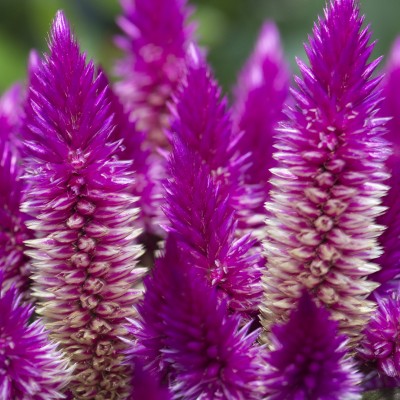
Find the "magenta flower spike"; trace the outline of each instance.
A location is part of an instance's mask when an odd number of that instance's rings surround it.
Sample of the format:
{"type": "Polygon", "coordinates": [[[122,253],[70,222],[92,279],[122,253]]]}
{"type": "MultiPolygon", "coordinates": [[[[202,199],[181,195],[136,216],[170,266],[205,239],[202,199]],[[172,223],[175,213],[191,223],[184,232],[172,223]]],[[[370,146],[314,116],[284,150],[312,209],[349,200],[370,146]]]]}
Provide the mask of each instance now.
{"type": "Polygon", "coordinates": [[[359,356],[367,362],[369,366],[377,370],[381,378],[386,376],[397,379],[397,384],[400,384],[400,329],[399,325],[400,317],[400,294],[397,290],[387,295],[387,297],[382,298],[377,295],[378,307],[372,317],[368,325],[364,331],[364,336],[358,349],[359,356]]]}
{"type": "Polygon", "coordinates": [[[69,382],[71,371],[67,360],[63,358],[63,354],[56,349],[56,345],[48,340],[47,333],[41,321],[36,319],[32,324],[28,324],[33,312],[33,306],[21,303],[22,299],[15,285],[5,291],[2,273],[0,274],[0,298],[0,399],[5,400],[52,400],[65,398],[62,392],[69,382]]]}
{"type": "Polygon", "coordinates": [[[31,184],[23,210],[36,218],[27,225],[36,232],[38,238],[27,241],[34,266],[34,294],[39,300],[38,313],[43,316],[52,338],[57,341],[76,368],[69,387],[75,399],[100,399],[124,398],[129,394],[130,368],[122,363],[127,345],[122,339],[131,339],[124,326],[126,317],[135,317],[134,306],[141,293],[132,287],[141,279],[144,271],[135,267],[137,257],[141,255],[141,249],[134,243],[138,232],[133,226],[137,212],[134,196],[130,194],[133,181],[128,162],[116,160],[120,143],[108,140],[113,131],[114,121],[107,93],[91,62],[87,64],[63,14],[59,11],[52,26],[50,40],[50,53],[46,55],[32,77],[26,107],[26,118],[23,131],[24,142],[30,157],[27,162],[26,174],[31,184]]]}
{"type": "Polygon", "coordinates": [[[235,192],[237,192],[240,162],[235,156],[232,131],[225,100],[220,101],[220,91],[203,60],[194,53],[189,66],[186,81],[176,99],[176,111],[171,131],[172,154],[170,160],[170,178],[166,185],[166,203],[165,212],[170,222],[168,230],[176,235],[180,248],[186,253],[196,267],[200,268],[211,284],[220,290],[220,295],[227,298],[231,311],[241,313],[246,319],[255,314],[261,299],[261,269],[259,265],[260,256],[252,251],[255,241],[247,235],[237,239],[236,234],[237,224],[233,206],[235,192]]]}
{"type": "Polygon", "coordinates": [[[235,92],[235,103],[233,109],[234,126],[237,131],[243,133],[237,146],[242,155],[251,154],[249,161],[249,168],[245,171],[244,182],[248,188],[247,197],[251,197],[251,202],[241,218],[240,225],[247,229],[261,231],[258,236],[265,235],[265,223],[266,213],[264,205],[269,198],[270,186],[269,181],[271,177],[270,168],[277,167],[277,161],[272,157],[275,132],[278,122],[284,119],[283,106],[288,94],[289,78],[289,71],[284,58],[278,30],[273,22],[266,22],[262,28],[253,53],[240,74],[235,92]]]}
{"type": "Polygon", "coordinates": [[[228,316],[227,303],[219,299],[216,289],[209,285],[204,278],[180,250],[170,236],[167,243],[165,256],[157,261],[153,274],[145,279],[146,292],[144,300],[139,306],[142,328],[138,333],[139,346],[138,355],[142,356],[147,368],[151,367],[168,378],[174,397],[188,400],[203,399],[260,399],[263,392],[263,366],[260,355],[263,349],[254,343],[259,331],[247,334],[248,325],[239,329],[240,319],[237,315],[228,316]]]}
{"type": "Polygon", "coordinates": [[[126,36],[117,38],[117,44],[125,53],[125,57],[117,66],[117,74],[121,77],[121,81],[116,85],[116,89],[126,109],[130,113],[132,120],[137,121],[137,128],[147,134],[147,143],[153,151],[160,147],[168,146],[168,141],[163,129],[169,127],[169,111],[167,105],[176,90],[185,70],[185,57],[188,44],[192,40],[193,26],[187,22],[189,13],[185,0],[120,0],[124,14],[119,18],[118,23],[126,36]]]}
{"type": "Polygon", "coordinates": [[[297,104],[290,111],[290,121],[282,127],[274,156],[280,164],[280,168],[273,169],[271,201],[266,207],[273,216],[267,221],[268,232],[265,242],[266,254],[268,261],[264,279],[265,296],[262,308],[262,320],[267,332],[273,322],[285,320],[305,287],[319,303],[328,307],[334,319],[339,321],[341,332],[349,336],[351,343],[355,343],[373,310],[374,303],[365,298],[379,285],[365,278],[380,268],[373,262],[380,254],[377,238],[384,228],[374,221],[383,211],[381,200],[388,188],[382,182],[389,178],[383,166],[389,152],[388,146],[381,136],[385,131],[382,120],[376,117],[381,94],[375,89],[382,77],[370,78],[380,59],[367,63],[374,45],[368,43],[371,35],[368,27],[362,28],[364,18],[360,16],[358,0],[332,0],[326,10],[324,19],[319,19],[306,50],[311,66],[307,67],[302,61],[298,61],[303,79],[296,78],[299,89],[293,92],[297,104]]]}
{"type": "Polygon", "coordinates": [[[3,281],[4,289],[10,288],[13,283],[17,290],[24,295],[24,299],[28,301],[30,284],[29,279],[30,269],[28,257],[24,256],[24,240],[31,238],[32,236],[25,226],[27,216],[19,210],[25,184],[20,178],[23,171],[20,165],[19,146],[16,137],[19,129],[22,109],[21,105],[22,101],[21,89],[19,85],[15,85],[9,91],[4,94],[0,100],[0,218],[0,270],[4,274],[3,281]]]}
{"type": "Polygon", "coordinates": [[[388,169],[391,174],[391,178],[387,183],[390,188],[387,195],[383,200],[383,205],[388,209],[378,220],[379,223],[387,227],[380,238],[380,243],[384,250],[382,255],[375,261],[383,268],[371,276],[372,279],[382,284],[378,289],[379,293],[384,293],[389,289],[398,287],[398,280],[400,276],[400,224],[398,223],[400,216],[400,202],[398,201],[400,188],[400,170],[399,166],[400,158],[400,102],[398,94],[398,90],[400,90],[400,36],[394,44],[386,66],[385,77],[383,81],[383,95],[384,99],[380,115],[391,118],[387,123],[388,133],[386,137],[391,144],[392,153],[389,157],[386,163],[388,169]]]}
{"type": "Polygon", "coordinates": [[[353,362],[348,358],[345,336],[338,334],[338,323],[330,319],[329,312],[323,307],[318,307],[306,292],[299,301],[297,309],[291,311],[288,322],[281,324],[273,325],[271,332],[271,339],[272,351],[267,354],[266,358],[269,368],[265,380],[268,400],[304,400],[308,399],[329,400],[352,400],[361,399],[360,390],[361,375],[357,373],[353,362]]]}
{"type": "Polygon", "coordinates": [[[126,57],[117,64],[116,71],[121,80],[114,87],[131,119],[135,123],[138,130],[144,132],[146,137],[142,147],[153,152],[147,159],[148,164],[148,173],[144,181],[143,200],[140,218],[145,227],[145,232],[149,237],[145,241],[154,236],[158,237],[166,234],[159,226],[165,223],[160,205],[164,195],[161,181],[166,178],[165,174],[166,162],[165,158],[159,154],[159,149],[168,147],[168,140],[164,130],[169,128],[170,112],[167,105],[171,100],[185,72],[185,57],[188,45],[193,35],[193,25],[187,23],[189,11],[185,0],[121,0],[124,14],[119,18],[118,22],[125,35],[117,38],[117,43],[124,52],[126,57]]]}

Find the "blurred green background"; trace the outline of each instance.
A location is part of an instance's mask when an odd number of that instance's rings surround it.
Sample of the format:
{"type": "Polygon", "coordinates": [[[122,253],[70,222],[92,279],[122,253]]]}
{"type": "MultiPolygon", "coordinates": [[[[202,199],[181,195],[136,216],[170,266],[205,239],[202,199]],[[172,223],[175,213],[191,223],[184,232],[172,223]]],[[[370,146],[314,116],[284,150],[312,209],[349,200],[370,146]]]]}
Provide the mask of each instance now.
{"type": "MultiPolygon", "coordinates": [[[[272,19],[276,21],[282,33],[285,50],[289,62],[295,70],[294,55],[304,56],[302,45],[311,31],[313,22],[318,14],[322,14],[325,0],[190,0],[196,9],[194,17],[198,20],[200,42],[209,48],[209,59],[222,85],[227,89],[233,84],[237,73],[251,50],[262,22],[266,19],[272,19]]],[[[113,37],[119,32],[114,22],[120,11],[118,0],[0,0],[0,92],[8,87],[13,81],[24,79],[27,58],[30,48],[36,48],[41,52],[46,49],[46,38],[50,23],[57,9],[64,9],[73,26],[83,49],[110,72],[115,58],[120,56],[120,51],[113,45],[113,37]]],[[[361,0],[362,8],[374,32],[374,38],[379,38],[375,54],[386,54],[393,40],[400,31],[399,17],[400,13],[400,0],[361,0]]]]}

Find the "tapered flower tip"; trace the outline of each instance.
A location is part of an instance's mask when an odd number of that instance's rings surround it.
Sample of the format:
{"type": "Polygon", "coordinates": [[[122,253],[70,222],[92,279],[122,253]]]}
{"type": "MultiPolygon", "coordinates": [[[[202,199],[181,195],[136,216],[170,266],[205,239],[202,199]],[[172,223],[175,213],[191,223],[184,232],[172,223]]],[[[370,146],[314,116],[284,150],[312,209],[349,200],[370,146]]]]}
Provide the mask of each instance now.
{"type": "Polygon", "coordinates": [[[36,50],[32,49],[29,54],[28,63],[28,76],[30,81],[32,77],[35,73],[40,67],[41,63],[41,58],[39,54],[36,50]]]}
{"type": "MultiPolygon", "coordinates": [[[[62,358],[62,354],[56,350],[56,346],[48,341],[46,332],[39,319],[29,325],[28,324],[33,312],[33,307],[26,305],[20,305],[20,299],[14,286],[6,291],[0,289],[0,400],[49,400],[65,398],[61,391],[69,382],[71,372],[67,361],[62,358]]],[[[0,288],[3,278],[0,273],[0,288]]]]}
{"type": "Polygon", "coordinates": [[[134,373],[133,378],[131,383],[132,389],[132,393],[128,400],[172,400],[172,395],[167,387],[163,387],[157,374],[153,371],[146,369],[140,361],[135,361],[134,373]]]}
{"type": "Polygon", "coordinates": [[[53,38],[68,38],[71,36],[71,32],[69,24],[65,15],[63,11],[62,10],[58,10],[53,21],[51,32],[52,32],[53,38]]]}
{"type": "Polygon", "coordinates": [[[13,136],[12,134],[15,130],[19,122],[21,114],[22,94],[22,89],[21,85],[17,83],[12,86],[1,96],[0,101],[0,140],[3,142],[13,140],[13,136]]]}
{"type": "Polygon", "coordinates": [[[373,364],[377,369],[379,373],[394,378],[400,379],[400,328],[399,324],[400,318],[400,290],[392,292],[389,296],[382,298],[377,296],[378,307],[364,332],[364,337],[360,344],[359,355],[366,361],[373,364]]]}
{"type": "Polygon", "coordinates": [[[253,55],[245,72],[246,76],[246,89],[250,90],[259,86],[265,82],[265,80],[270,78],[263,73],[263,64],[267,62],[277,64],[281,67],[281,77],[280,81],[274,80],[274,90],[281,90],[283,85],[287,85],[287,70],[282,62],[283,54],[281,45],[279,32],[276,26],[273,22],[268,21],[262,26],[257,43],[256,44],[253,55]]]}
{"type": "Polygon", "coordinates": [[[273,400],[280,400],[315,399],[324,400],[357,399],[361,398],[359,384],[361,377],[355,370],[351,361],[346,358],[345,337],[338,334],[337,323],[329,318],[329,312],[325,309],[317,306],[308,293],[304,293],[298,303],[298,307],[290,314],[288,323],[273,326],[271,333],[272,350],[266,357],[270,368],[266,380],[268,399],[273,400]]]}
{"type": "Polygon", "coordinates": [[[204,56],[199,48],[196,44],[192,42],[188,47],[187,56],[188,63],[193,67],[199,67],[199,66],[204,64],[205,60],[204,61],[204,56]]]}

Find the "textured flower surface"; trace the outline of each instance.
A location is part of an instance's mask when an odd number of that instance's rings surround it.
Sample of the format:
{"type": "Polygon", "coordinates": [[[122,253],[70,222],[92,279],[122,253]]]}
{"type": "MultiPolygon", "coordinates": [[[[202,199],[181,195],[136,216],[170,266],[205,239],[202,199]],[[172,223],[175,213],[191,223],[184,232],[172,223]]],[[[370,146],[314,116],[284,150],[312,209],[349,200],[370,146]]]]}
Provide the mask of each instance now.
{"type": "Polygon", "coordinates": [[[134,317],[133,305],[141,293],[131,288],[142,276],[143,271],[134,267],[141,250],[134,242],[138,233],[133,224],[136,216],[135,199],[130,193],[133,179],[127,162],[116,160],[119,142],[106,141],[112,133],[114,123],[109,97],[101,78],[96,73],[92,62],[86,62],[63,14],[59,11],[51,29],[50,50],[32,75],[26,108],[26,118],[23,130],[24,142],[30,157],[27,163],[27,174],[31,185],[23,209],[36,218],[27,225],[36,232],[38,238],[26,242],[32,249],[27,253],[33,258],[35,288],[34,293],[40,302],[37,312],[43,316],[53,339],[57,341],[76,367],[70,387],[75,399],[110,399],[127,396],[129,392],[129,367],[122,362],[127,344],[120,339],[129,335],[124,326],[126,316],[134,317]]]}
{"type": "Polygon", "coordinates": [[[399,323],[400,319],[400,293],[396,291],[384,298],[378,297],[378,307],[370,321],[364,332],[364,337],[360,344],[358,351],[360,356],[365,360],[371,363],[377,369],[379,373],[394,378],[398,378],[398,385],[400,382],[400,327],[399,323]]]}
{"type": "Polygon", "coordinates": [[[205,63],[195,52],[188,69],[187,80],[176,98],[176,112],[171,132],[172,144],[172,152],[169,165],[169,179],[166,185],[167,192],[165,212],[170,221],[169,232],[174,232],[178,239],[179,245],[197,268],[201,268],[209,281],[220,289],[220,294],[228,299],[230,309],[247,317],[255,313],[261,299],[261,269],[259,265],[260,256],[250,251],[256,242],[247,236],[236,239],[236,224],[231,188],[235,189],[238,181],[237,176],[240,163],[230,145],[233,136],[225,101],[220,99],[220,92],[205,63]]]}
{"type": "Polygon", "coordinates": [[[29,260],[24,254],[24,246],[23,241],[32,237],[24,223],[27,218],[19,209],[25,184],[20,178],[22,174],[22,168],[20,164],[19,146],[16,137],[20,122],[22,97],[20,86],[16,85],[4,94],[0,100],[0,218],[0,271],[4,272],[3,286],[8,289],[13,283],[22,294],[28,299],[29,279],[29,260]]]}
{"type": "MultiPolygon", "coordinates": [[[[265,221],[266,214],[264,203],[269,199],[270,181],[271,175],[269,169],[277,166],[277,161],[272,158],[275,130],[278,122],[284,119],[282,108],[288,93],[289,79],[289,73],[284,59],[278,30],[274,23],[266,22],[262,28],[254,50],[242,71],[239,78],[235,93],[236,100],[233,113],[235,129],[243,133],[237,146],[242,155],[252,154],[248,161],[251,166],[245,171],[244,182],[248,187],[246,195],[246,202],[251,201],[248,208],[245,208],[240,222],[243,228],[265,230],[265,221]]],[[[260,231],[259,236],[263,235],[260,231]]]]}
{"type": "Polygon", "coordinates": [[[305,293],[298,302],[298,308],[292,311],[287,323],[274,325],[271,332],[271,342],[273,350],[266,356],[269,367],[265,381],[267,388],[267,399],[274,400],[353,400],[361,398],[359,384],[361,380],[361,375],[357,373],[353,363],[346,358],[347,352],[345,346],[346,338],[342,335],[338,335],[338,323],[330,319],[329,312],[322,307],[318,307],[309,295],[305,293]]]}
{"type": "MultiPolygon", "coordinates": [[[[5,400],[51,400],[64,398],[62,391],[69,382],[71,370],[63,356],[56,348],[56,344],[50,342],[47,337],[47,333],[41,321],[37,320],[30,324],[27,324],[33,313],[33,308],[29,305],[21,305],[21,297],[13,285],[9,290],[0,289],[0,399],[5,400]]],[[[1,282],[4,276],[0,276],[1,282]]]]}
{"type": "MultiPolygon", "coordinates": [[[[152,163],[152,158],[151,151],[145,146],[145,134],[137,130],[135,123],[130,121],[128,114],[124,111],[123,106],[110,85],[106,75],[100,72],[99,79],[107,94],[107,99],[110,103],[111,110],[114,114],[114,118],[115,128],[109,138],[110,141],[122,141],[122,145],[118,148],[117,153],[118,158],[124,160],[129,160],[132,162],[129,169],[135,173],[135,180],[132,189],[132,194],[138,197],[137,205],[139,209],[139,213],[136,225],[140,226],[144,231],[149,231],[156,214],[153,209],[154,197],[156,193],[155,182],[153,178],[158,172],[157,166],[152,163]]],[[[161,217],[158,218],[161,223],[161,217]]],[[[161,231],[160,227],[157,231],[161,231]]]]}
{"type": "Polygon", "coordinates": [[[400,98],[398,95],[400,88],[400,36],[394,44],[386,66],[385,77],[383,83],[383,100],[381,116],[391,118],[387,124],[388,130],[387,138],[391,145],[392,153],[389,157],[386,163],[392,178],[387,183],[390,189],[382,204],[387,207],[387,211],[378,219],[378,222],[387,227],[379,239],[384,251],[376,262],[383,268],[370,277],[383,285],[377,289],[382,294],[389,289],[394,287],[398,288],[398,279],[400,275],[400,205],[399,197],[400,192],[400,98]]]}
{"type": "Polygon", "coordinates": [[[239,330],[240,320],[238,316],[228,316],[227,303],[218,299],[217,293],[185,258],[170,238],[167,243],[166,254],[163,258],[159,259],[151,277],[146,278],[145,283],[147,290],[143,303],[139,307],[143,327],[139,332],[139,352],[148,365],[168,375],[174,398],[190,400],[199,399],[260,399],[262,391],[262,367],[260,354],[262,349],[254,343],[258,332],[246,335],[247,326],[239,330]]]}
{"type": "Polygon", "coordinates": [[[299,89],[293,92],[296,102],[289,121],[282,129],[276,146],[278,150],[274,156],[280,162],[280,168],[273,169],[271,201],[267,206],[273,217],[267,221],[268,232],[265,242],[268,264],[264,278],[265,298],[262,309],[263,323],[267,332],[274,321],[285,320],[305,287],[320,304],[328,307],[334,319],[338,321],[341,331],[350,337],[353,344],[373,311],[373,302],[364,298],[378,285],[364,278],[380,268],[372,261],[381,254],[376,240],[383,228],[374,221],[382,212],[381,197],[385,195],[387,188],[382,182],[389,178],[383,166],[390,150],[381,136],[384,131],[383,123],[376,115],[380,93],[375,89],[382,77],[370,78],[380,59],[367,63],[374,44],[369,44],[370,34],[368,27],[362,28],[364,18],[360,17],[358,1],[352,0],[331,1],[325,12],[325,18],[318,21],[306,50],[311,66],[298,62],[303,77],[296,79],[299,89]]]}

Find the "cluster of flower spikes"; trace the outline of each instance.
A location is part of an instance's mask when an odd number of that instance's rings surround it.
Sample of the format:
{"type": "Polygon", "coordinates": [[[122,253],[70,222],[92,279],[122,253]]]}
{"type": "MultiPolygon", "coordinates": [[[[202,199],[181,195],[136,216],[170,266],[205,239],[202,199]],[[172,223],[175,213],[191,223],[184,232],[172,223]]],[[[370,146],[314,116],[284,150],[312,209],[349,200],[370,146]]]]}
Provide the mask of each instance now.
{"type": "Polygon", "coordinates": [[[48,341],[47,333],[41,320],[37,320],[29,324],[33,311],[33,306],[22,303],[22,297],[17,288],[13,285],[9,289],[4,289],[4,274],[0,270],[0,399],[5,400],[52,400],[64,398],[63,391],[69,383],[71,368],[61,352],[56,349],[56,344],[48,341]]]}
{"type": "Polygon", "coordinates": [[[24,254],[24,240],[31,238],[32,236],[25,226],[27,216],[19,210],[25,184],[21,177],[23,173],[20,157],[20,152],[16,137],[19,126],[19,120],[21,112],[22,90],[19,85],[15,85],[4,94],[0,100],[0,219],[0,271],[4,273],[3,282],[4,288],[9,288],[12,284],[23,294],[25,299],[29,300],[29,275],[30,271],[29,260],[24,254]]]}
{"type": "Polygon", "coordinates": [[[268,264],[264,279],[265,298],[261,309],[263,325],[268,332],[275,321],[285,320],[305,287],[319,303],[328,307],[333,318],[339,322],[341,332],[349,336],[352,344],[356,343],[373,310],[374,303],[366,298],[378,285],[366,278],[380,268],[373,262],[380,254],[377,238],[383,229],[375,220],[384,210],[379,204],[387,189],[383,183],[388,177],[383,165],[389,153],[389,146],[382,138],[385,123],[376,116],[381,93],[375,90],[382,77],[370,78],[380,59],[367,63],[374,44],[369,44],[370,34],[368,27],[362,28],[364,18],[360,16],[358,1],[352,0],[337,0],[330,3],[325,11],[325,18],[318,21],[306,50],[311,66],[298,62],[303,79],[295,78],[300,90],[291,92],[296,100],[294,108],[290,110],[290,119],[282,128],[277,139],[275,158],[279,161],[281,167],[273,169],[271,200],[267,207],[272,216],[267,219],[268,232],[265,242],[268,264]]]}
{"type": "MultiPolygon", "coordinates": [[[[268,82],[256,89],[261,67],[267,81],[268,58],[262,45],[264,35],[278,39],[270,24],[262,31],[260,43],[243,74],[235,110],[236,132],[232,128],[226,104],[203,58],[196,50],[178,66],[167,65],[174,57],[151,60],[167,43],[152,46],[143,33],[171,30],[176,37],[188,37],[189,31],[184,26],[184,0],[160,2],[160,14],[148,13],[158,1],[123,1],[127,19],[121,23],[134,46],[125,48],[133,57],[125,65],[127,95],[142,92],[139,103],[156,106],[149,115],[165,118],[165,99],[172,98],[175,102],[168,111],[175,118],[169,133],[172,147],[165,211],[171,222],[165,252],[147,279],[145,299],[137,308],[141,321],[136,323],[138,291],[132,289],[145,272],[133,266],[141,252],[136,244],[136,194],[150,204],[153,189],[146,186],[150,149],[146,142],[152,119],[138,120],[149,111],[129,117],[129,95],[124,111],[103,73],[85,62],[62,14],[57,15],[50,40],[50,53],[42,60],[35,56],[30,66],[30,86],[22,132],[28,158],[26,175],[30,183],[23,209],[37,219],[27,222],[38,238],[28,241],[34,269],[34,295],[40,300],[37,309],[57,343],[75,367],[70,384],[69,370],[38,321],[28,326],[31,309],[19,304],[14,286],[0,296],[1,326],[6,336],[0,336],[0,398],[37,400],[63,397],[59,390],[67,385],[74,399],[275,399],[308,399],[335,400],[360,398],[360,379],[345,349],[347,344],[338,327],[354,341],[371,313],[373,302],[364,299],[376,285],[364,278],[379,268],[372,262],[379,254],[376,239],[382,228],[373,221],[383,209],[378,206],[386,188],[381,182],[388,176],[382,167],[389,152],[381,136],[384,119],[376,116],[379,93],[374,90],[380,78],[370,79],[377,62],[366,64],[372,49],[368,28],[362,29],[357,0],[332,0],[306,49],[311,63],[310,69],[299,61],[304,80],[297,79],[300,90],[293,93],[297,103],[278,138],[276,160],[283,167],[274,168],[266,245],[269,267],[265,277],[266,300],[262,310],[270,351],[254,343],[259,331],[248,334],[249,325],[243,321],[254,316],[260,293],[259,259],[251,250],[256,243],[247,236],[238,239],[236,220],[244,194],[254,196],[257,208],[269,185],[258,184],[256,175],[272,160],[262,160],[251,143],[254,136],[261,135],[266,154],[270,153],[271,117],[251,106],[259,96],[275,98],[274,106],[283,100],[284,89],[268,82]],[[150,83],[150,78],[179,70],[185,77],[178,92],[176,80],[167,97],[153,96],[149,86],[134,86],[150,83]],[[12,359],[22,363],[11,370],[7,355],[12,353],[12,359]],[[137,170],[142,191],[132,180],[137,170]],[[151,26],[164,18],[170,24],[151,26]],[[252,127],[251,119],[260,117],[260,122],[252,127]],[[268,126],[257,133],[256,126],[268,126]],[[15,357],[17,351],[25,357],[15,357]]],[[[381,299],[357,351],[382,374],[394,377],[400,369],[397,343],[399,296],[381,299]]],[[[389,224],[391,217],[381,217],[390,229],[380,242],[395,260],[396,227],[389,224]]],[[[384,283],[396,277],[397,266],[387,262],[386,272],[372,275],[384,283]]],[[[1,153],[7,183],[16,163],[1,153]]],[[[286,74],[276,47],[272,70],[286,74]]],[[[392,193],[385,201],[392,210],[396,193],[394,173],[392,193]]],[[[390,158],[388,167],[395,172],[395,158],[390,158]]],[[[270,79],[285,80],[270,73],[270,79]]],[[[390,127],[395,137],[395,119],[390,127]]]]}
{"type": "Polygon", "coordinates": [[[175,99],[175,107],[170,136],[172,145],[171,156],[169,162],[169,178],[166,184],[166,200],[165,212],[171,223],[167,230],[178,238],[179,246],[192,260],[193,265],[201,269],[211,284],[218,287],[222,296],[227,297],[230,309],[248,318],[254,317],[261,299],[261,277],[260,256],[251,251],[256,242],[247,235],[236,238],[237,221],[234,211],[234,196],[239,190],[239,184],[242,173],[242,163],[237,150],[237,141],[234,135],[225,99],[220,99],[220,90],[201,54],[193,47],[188,57],[186,78],[175,99]]]}
{"type": "Polygon", "coordinates": [[[147,169],[142,179],[143,183],[135,189],[140,196],[138,205],[140,206],[139,222],[144,231],[143,243],[148,242],[148,246],[152,247],[151,236],[165,236],[165,231],[159,227],[167,223],[160,207],[163,197],[162,181],[166,176],[165,158],[160,154],[160,150],[168,151],[169,143],[165,131],[170,125],[170,113],[168,105],[177,89],[182,78],[185,74],[185,56],[189,43],[193,40],[194,24],[188,22],[190,11],[185,0],[121,0],[123,14],[117,21],[124,33],[115,40],[126,56],[116,64],[116,72],[120,79],[115,85],[116,92],[137,129],[145,133],[145,139],[141,147],[150,152],[146,160],[147,169]]]}
{"type": "Polygon", "coordinates": [[[258,331],[247,334],[248,324],[239,329],[241,322],[239,315],[228,315],[227,301],[220,299],[216,288],[212,287],[188,257],[178,247],[175,236],[171,235],[167,240],[165,255],[157,260],[151,275],[145,279],[146,293],[143,301],[138,308],[141,318],[141,326],[133,329],[138,338],[138,349],[134,352],[133,357],[140,357],[144,362],[144,366],[152,371],[169,384],[174,399],[261,399],[265,390],[263,382],[264,366],[261,347],[255,343],[258,331]]]}
{"type": "Polygon", "coordinates": [[[27,242],[34,269],[34,295],[40,300],[36,312],[42,316],[49,331],[75,367],[69,387],[75,399],[112,399],[129,395],[130,369],[123,361],[127,345],[122,339],[130,336],[125,326],[125,318],[135,316],[134,305],[141,293],[133,287],[143,274],[143,269],[134,267],[142,249],[134,243],[138,232],[133,226],[136,215],[135,197],[130,194],[133,181],[128,162],[116,159],[119,143],[107,141],[112,132],[114,123],[108,91],[91,62],[87,64],[63,14],[58,12],[51,30],[50,51],[39,64],[32,75],[25,110],[25,117],[22,130],[27,156],[26,174],[31,184],[22,209],[36,218],[26,224],[38,237],[27,242]]]}

